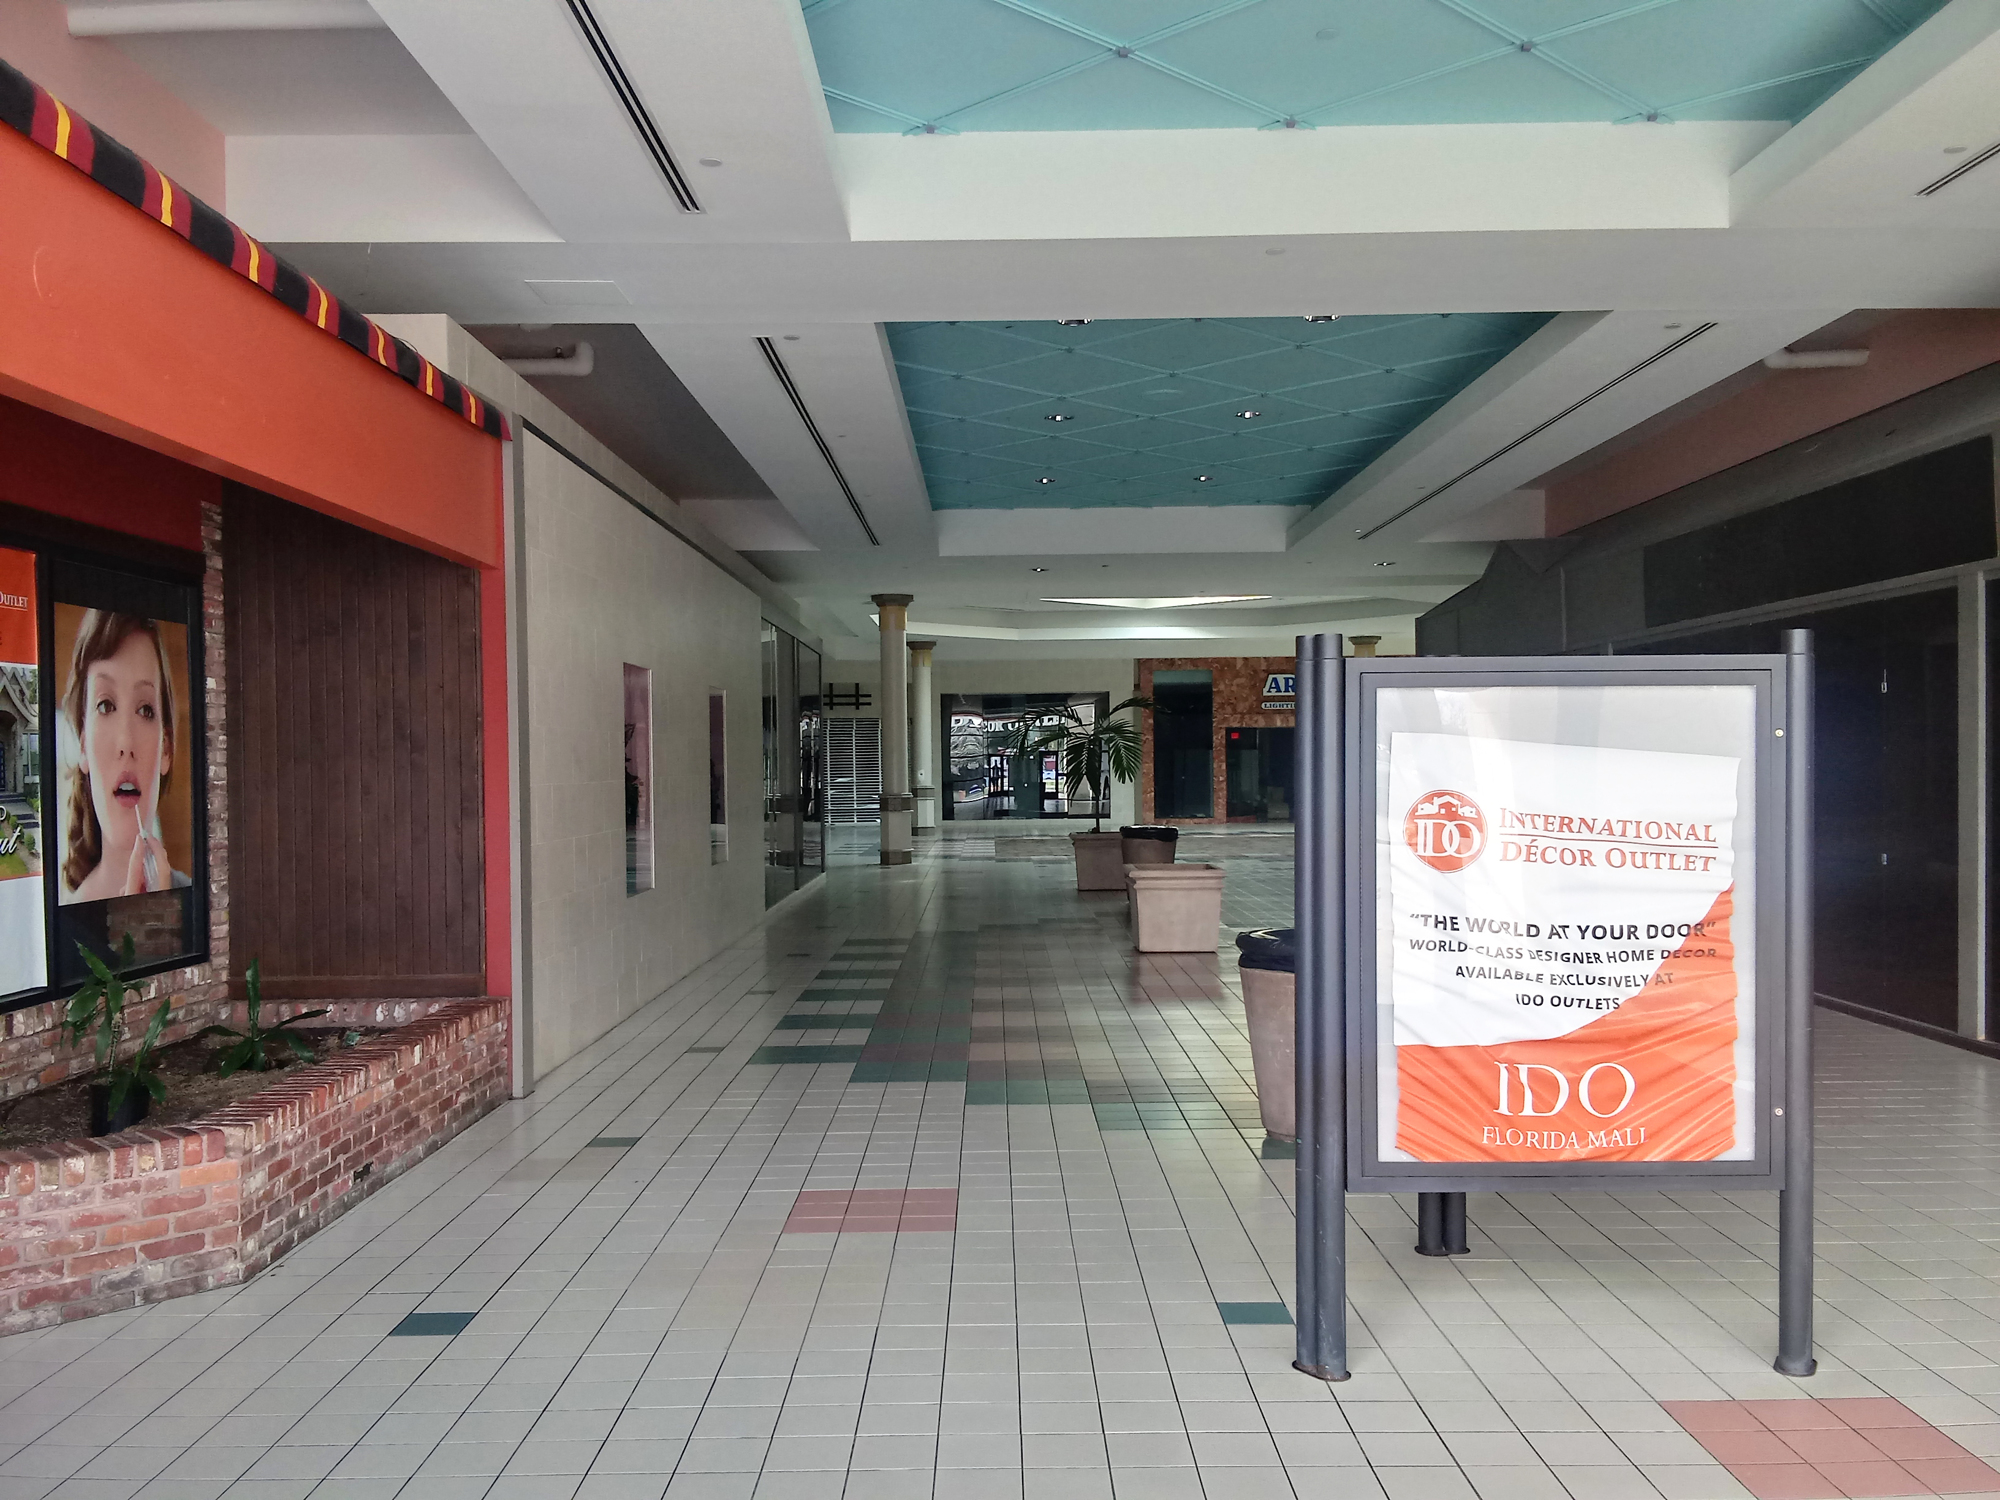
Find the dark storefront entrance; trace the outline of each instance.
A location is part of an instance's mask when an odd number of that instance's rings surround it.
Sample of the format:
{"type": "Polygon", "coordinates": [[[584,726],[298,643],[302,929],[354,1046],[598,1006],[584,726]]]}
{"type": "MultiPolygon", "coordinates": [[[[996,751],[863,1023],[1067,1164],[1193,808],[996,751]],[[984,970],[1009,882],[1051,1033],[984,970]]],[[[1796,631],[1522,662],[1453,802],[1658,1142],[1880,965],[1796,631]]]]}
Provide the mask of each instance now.
{"type": "Polygon", "coordinates": [[[1816,892],[1816,989],[1826,996],[1946,1028],[1958,1028],[1957,598],[1945,589],[1892,598],[1648,644],[1646,652],[1768,652],[1778,650],[1783,629],[1813,629],[1817,663],[1816,892]]]}

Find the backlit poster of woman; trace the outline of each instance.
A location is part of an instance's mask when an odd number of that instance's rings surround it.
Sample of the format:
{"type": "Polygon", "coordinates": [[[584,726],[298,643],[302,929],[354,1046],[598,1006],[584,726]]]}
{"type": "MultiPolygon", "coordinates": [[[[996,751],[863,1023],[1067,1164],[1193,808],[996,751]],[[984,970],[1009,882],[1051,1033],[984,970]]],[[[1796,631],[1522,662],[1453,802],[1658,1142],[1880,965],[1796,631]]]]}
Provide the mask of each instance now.
{"type": "Polygon", "coordinates": [[[103,936],[113,947],[129,932],[143,960],[171,958],[187,948],[186,903],[177,895],[191,886],[196,860],[187,626],[179,621],[58,601],[52,610],[55,666],[56,775],[47,795],[55,810],[56,836],[46,855],[55,865],[58,909],[106,901],[103,936]]]}

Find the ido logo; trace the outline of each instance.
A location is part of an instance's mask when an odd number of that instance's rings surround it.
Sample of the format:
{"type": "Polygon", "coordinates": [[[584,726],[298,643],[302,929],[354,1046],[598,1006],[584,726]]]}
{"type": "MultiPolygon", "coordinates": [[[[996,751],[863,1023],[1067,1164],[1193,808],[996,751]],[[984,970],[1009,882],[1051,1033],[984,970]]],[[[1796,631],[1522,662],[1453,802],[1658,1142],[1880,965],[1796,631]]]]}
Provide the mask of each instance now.
{"type": "Polygon", "coordinates": [[[1444,873],[1460,871],[1475,861],[1483,851],[1487,841],[1486,824],[1478,804],[1465,794],[1450,790],[1436,790],[1421,797],[1409,808],[1404,825],[1405,842],[1419,860],[1444,873]]]}

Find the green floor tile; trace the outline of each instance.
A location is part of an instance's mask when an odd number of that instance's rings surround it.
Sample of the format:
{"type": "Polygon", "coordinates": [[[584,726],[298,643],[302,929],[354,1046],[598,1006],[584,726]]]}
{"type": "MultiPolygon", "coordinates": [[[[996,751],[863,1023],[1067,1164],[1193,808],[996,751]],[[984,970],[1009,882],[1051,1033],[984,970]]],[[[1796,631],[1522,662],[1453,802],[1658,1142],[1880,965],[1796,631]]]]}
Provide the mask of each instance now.
{"type": "Polygon", "coordinates": [[[390,1336],[454,1336],[464,1330],[477,1314],[468,1312],[413,1312],[408,1314],[388,1332],[390,1336]]]}
{"type": "Polygon", "coordinates": [[[774,1023],[774,1030],[785,1031],[816,1030],[864,1029],[870,1026],[873,1017],[865,1015],[858,1016],[840,1013],[817,1013],[802,1015],[788,1015],[778,1018],[774,1023]]]}
{"type": "Polygon", "coordinates": [[[1285,1304],[1281,1302],[1226,1302],[1217,1304],[1224,1325],[1291,1325],[1293,1320],[1285,1304]]]}
{"type": "Polygon", "coordinates": [[[862,1044],[830,1044],[826,1045],[768,1045],[757,1048],[749,1060],[751,1065],[766,1064],[788,1065],[793,1064],[851,1063],[859,1061],[864,1050],[862,1044]]]}

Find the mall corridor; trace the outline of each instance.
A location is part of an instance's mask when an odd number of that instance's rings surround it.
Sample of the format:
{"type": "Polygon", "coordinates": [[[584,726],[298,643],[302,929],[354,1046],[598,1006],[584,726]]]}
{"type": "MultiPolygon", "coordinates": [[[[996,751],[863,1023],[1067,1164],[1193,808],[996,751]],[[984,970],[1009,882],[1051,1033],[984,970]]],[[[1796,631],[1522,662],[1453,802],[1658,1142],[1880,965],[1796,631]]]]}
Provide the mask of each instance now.
{"type": "MultiPolygon", "coordinates": [[[[250,1283],[9,1338],[0,1365],[0,1495],[199,1500],[836,1500],[1267,1500],[1558,1500],[1970,1492],[2000,1486],[1972,1455],[2000,1455],[2000,1187],[1992,1155],[2000,1111],[1989,1060],[1825,1010],[1819,1025],[1819,1374],[1803,1383],[1773,1373],[1775,1198],[1753,1193],[1474,1196],[1470,1258],[1417,1257],[1409,1199],[1351,1198],[1353,1379],[1332,1387],[1292,1371],[1292,1160],[1259,1129],[1234,959],[1133,954],[1122,896],[1077,893],[1068,859],[1002,840],[939,838],[901,869],[835,856],[829,875],[723,953],[250,1283]],[[1847,1488],[1801,1488],[1804,1450],[1847,1488]]],[[[1234,926],[1289,915],[1289,841],[1251,836],[1224,857],[1234,926]]]]}

